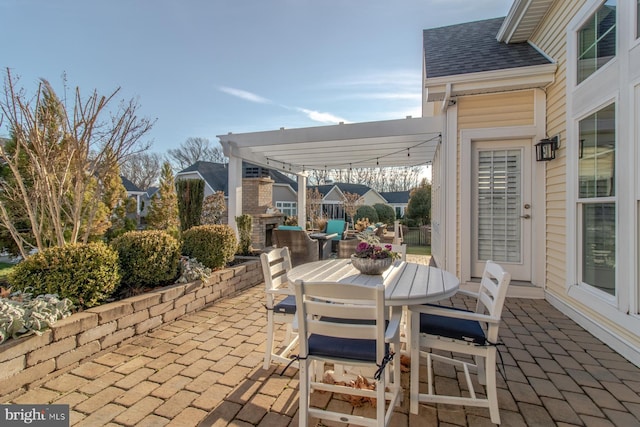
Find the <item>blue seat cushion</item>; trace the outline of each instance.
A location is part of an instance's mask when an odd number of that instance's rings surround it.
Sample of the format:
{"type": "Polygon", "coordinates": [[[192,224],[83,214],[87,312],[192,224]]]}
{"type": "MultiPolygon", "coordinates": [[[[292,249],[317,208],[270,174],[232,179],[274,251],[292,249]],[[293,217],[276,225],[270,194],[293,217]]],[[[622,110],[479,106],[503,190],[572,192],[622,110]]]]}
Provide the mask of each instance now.
{"type": "Polygon", "coordinates": [[[281,301],[275,304],[273,311],[277,313],[288,314],[292,314],[292,315],[296,313],[296,305],[295,296],[291,295],[288,295],[281,301]]]}
{"type": "MultiPolygon", "coordinates": [[[[427,314],[421,313],[420,318],[420,332],[426,334],[443,336],[448,338],[472,342],[479,345],[483,345],[487,344],[486,336],[479,322],[465,319],[459,319],[437,315],[427,314]]],[[[441,308],[460,311],[467,311],[451,307],[437,306],[441,308]]]]}
{"type": "MultiPolygon", "coordinates": [[[[343,338],[333,337],[315,334],[309,335],[308,344],[309,355],[313,356],[344,359],[376,363],[376,340],[343,338]]],[[[385,343],[385,354],[389,353],[389,345],[385,343]]]]}
{"type": "MultiPolygon", "coordinates": [[[[309,354],[324,357],[332,357],[362,361],[372,362],[376,362],[376,340],[352,339],[331,337],[315,334],[309,336],[309,354]]],[[[348,319],[328,317],[322,317],[323,321],[369,325],[375,324],[375,320],[363,319],[348,319]]],[[[385,354],[389,352],[389,346],[387,342],[385,345],[385,354]]],[[[387,320],[384,325],[388,325],[387,320]]]]}
{"type": "Polygon", "coordinates": [[[296,230],[300,231],[303,229],[299,226],[291,226],[281,225],[276,229],[283,230],[296,230]]]}

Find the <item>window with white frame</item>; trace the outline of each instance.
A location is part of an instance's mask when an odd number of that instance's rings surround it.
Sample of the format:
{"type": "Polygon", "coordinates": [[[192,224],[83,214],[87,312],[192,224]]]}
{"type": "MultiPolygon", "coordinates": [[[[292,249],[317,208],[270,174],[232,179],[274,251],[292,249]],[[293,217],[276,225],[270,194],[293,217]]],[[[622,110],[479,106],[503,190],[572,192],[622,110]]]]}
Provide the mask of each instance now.
{"type": "Polygon", "coordinates": [[[297,202],[280,201],[276,201],[276,208],[283,214],[288,217],[293,217],[297,216],[297,202]]]}
{"type": "Polygon", "coordinates": [[[616,0],[608,0],[586,21],[578,31],[578,44],[577,83],[582,82],[616,56],[616,0]]]}
{"type": "Polygon", "coordinates": [[[578,180],[578,192],[579,238],[581,243],[578,249],[580,253],[579,262],[580,281],[615,296],[616,242],[616,188],[615,173],[616,125],[615,104],[610,104],[579,121],[578,180]]]}

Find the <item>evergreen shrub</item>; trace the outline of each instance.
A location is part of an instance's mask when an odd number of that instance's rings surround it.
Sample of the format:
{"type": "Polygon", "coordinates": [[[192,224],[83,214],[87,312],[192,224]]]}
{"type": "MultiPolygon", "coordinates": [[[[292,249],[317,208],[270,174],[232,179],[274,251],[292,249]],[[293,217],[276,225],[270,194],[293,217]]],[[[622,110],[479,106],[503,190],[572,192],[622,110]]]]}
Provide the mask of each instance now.
{"type": "Polygon", "coordinates": [[[118,252],[121,275],[121,289],[132,294],[141,293],[145,288],[165,285],[173,282],[177,278],[180,259],[180,243],[172,236],[163,230],[145,230],[143,231],[130,231],[113,240],[111,245],[118,252]]]}
{"type": "Polygon", "coordinates": [[[183,235],[183,255],[191,258],[195,258],[207,267],[213,269],[219,269],[225,267],[227,263],[233,260],[238,246],[237,238],[232,228],[227,225],[203,225],[190,228],[183,235]]]}
{"type": "Polygon", "coordinates": [[[363,205],[358,208],[354,217],[354,221],[361,219],[367,218],[370,224],[374,224],[380,221],[377,212],[372,206],[368,205],[363,205]]]}
{"type": "Polygon", "coordinates": [[[12,289],[31,293],[35,295],[56,294],[61,298],[67,298],[72,301],[75,306],[86,308],[96,306],[108,299],[115,290],[120,282],[120,276],[118,268],[118,253],[103,243],[98,242],[86,244],[72,244],[61,247],[51,247],[33,255],[16,265],[9,278],[12,289]]]}
{"type": "Polygon", "coordinates": [[[392,225],[396,219],[395,210],[392,206],[382,203],[378,203],[373,205],[373,207],[376,211],[378,215],[379,221],[380,222],[388,225],[392,225]]]}

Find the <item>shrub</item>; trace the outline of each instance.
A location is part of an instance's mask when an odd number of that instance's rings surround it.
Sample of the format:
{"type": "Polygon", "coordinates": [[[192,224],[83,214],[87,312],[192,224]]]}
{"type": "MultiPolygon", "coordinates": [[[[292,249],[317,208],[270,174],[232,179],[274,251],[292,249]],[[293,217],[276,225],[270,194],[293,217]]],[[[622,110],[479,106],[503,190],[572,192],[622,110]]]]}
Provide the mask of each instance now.
{"type": "Polygon", "coordinates": [[[118,269],[118,254],[113,250],[103,243],[96,243],[67,245],[62,247],[51,247],[33,255],[17,265],[10,276],[9,280],[14,290],[27,291],[35,295],[50,294],[57,294],[61,298],[68,298],[77,306],[88,308],[98,305],[103,302],[114,292],[120,281],[120,275],[118,269]]]}
{"type": "Polygon", "coordinates": [[[252,215],[245,214],[235,218],[236,223],[240,240],[237,251],[238,255],[250,255],[252,252],[251,240],[252,226],[252,215]]]}
{"type": "Polygon", "coordinates": [[[178,240],[166,232],[159,230],[129,231],[110,243],[119,255],[119,264],[122,277],[121,282],[121,289],[133,294],[139,293],[145,288],[158,286],[173,282],[177,275],[180,258],[180,246],[178,240]]]}
{"type": "Polygon", "coordinates": [[[363,205],[358,208],[354,217],[354,221],[364,218],[368,218],[369,222],[372,224],[379,222],[378,214],[375,209],[371,206],[367,205],[363,205]]]}
{"type": "Polygon", "coordinates": [[[195,258],[204,265],[212,269],[218,269],[223,268],[226,264],[234,259],[238,243],[234,232],[230,226],[226,225],[203,225],[194,227],[183,233],[183,254],[188,257],[195,258]]]}
{"type": "Polygon", "coordinates": [[[395,213],[395,209],[391,206],[387,204],[382,203],[378,203],[373,205],[373,207],[376,211],[378,215],[379,222],[389,225],[393,224],[396,218],[395,213]]]}
{"type": "Polygon", "coordinates": [[[189,179],[185,180],[180,180],[176,182],[176,189],[178,201],[178,205],[180,224],[180,229],[184,231],[194,226],[200,225],[200,221],[202,213],[204,194],[204,181],[200,179],[189,179]]]}

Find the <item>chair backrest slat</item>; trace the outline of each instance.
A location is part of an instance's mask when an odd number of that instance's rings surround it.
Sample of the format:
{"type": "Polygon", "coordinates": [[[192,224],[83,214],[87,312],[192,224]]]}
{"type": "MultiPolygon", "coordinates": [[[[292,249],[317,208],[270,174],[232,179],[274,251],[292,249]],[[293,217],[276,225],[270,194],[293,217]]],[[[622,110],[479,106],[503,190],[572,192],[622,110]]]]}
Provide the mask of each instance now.
{"type": "Polygon", "coordinates": [[[280,288],[287,284],[287,278],[286,274],[291,268],[290,252],[286,246],[282,248],[276,248],[266,253],[260,255],[262,268],[266,289],[268,291],[272,291],[280,288]]]}
{"type": "MultiPolygon", "coordinates": [[[[507,290],[512,276],[507,272],[498,264],[492,261],[487,261],[485,267],[479,290],[478,302],[477,303],[476,312],[489,315],[498,319],[501,315],[506,297],[507,290]]],[[[490,324],[487,331],[487,339],[493,343],[497,338],[499,325],[495,324],[490,324]]]]}
{"type": "Polygon", "coordinates": [[[375,324],[369,325],[338,323],[331,324],[330,322],[309,319],[307,323],[307,332],[311,334],[316,334],[341,338],[358,339],[370,339],[375,340],[377,337],[377,328],[375,324]]]}

